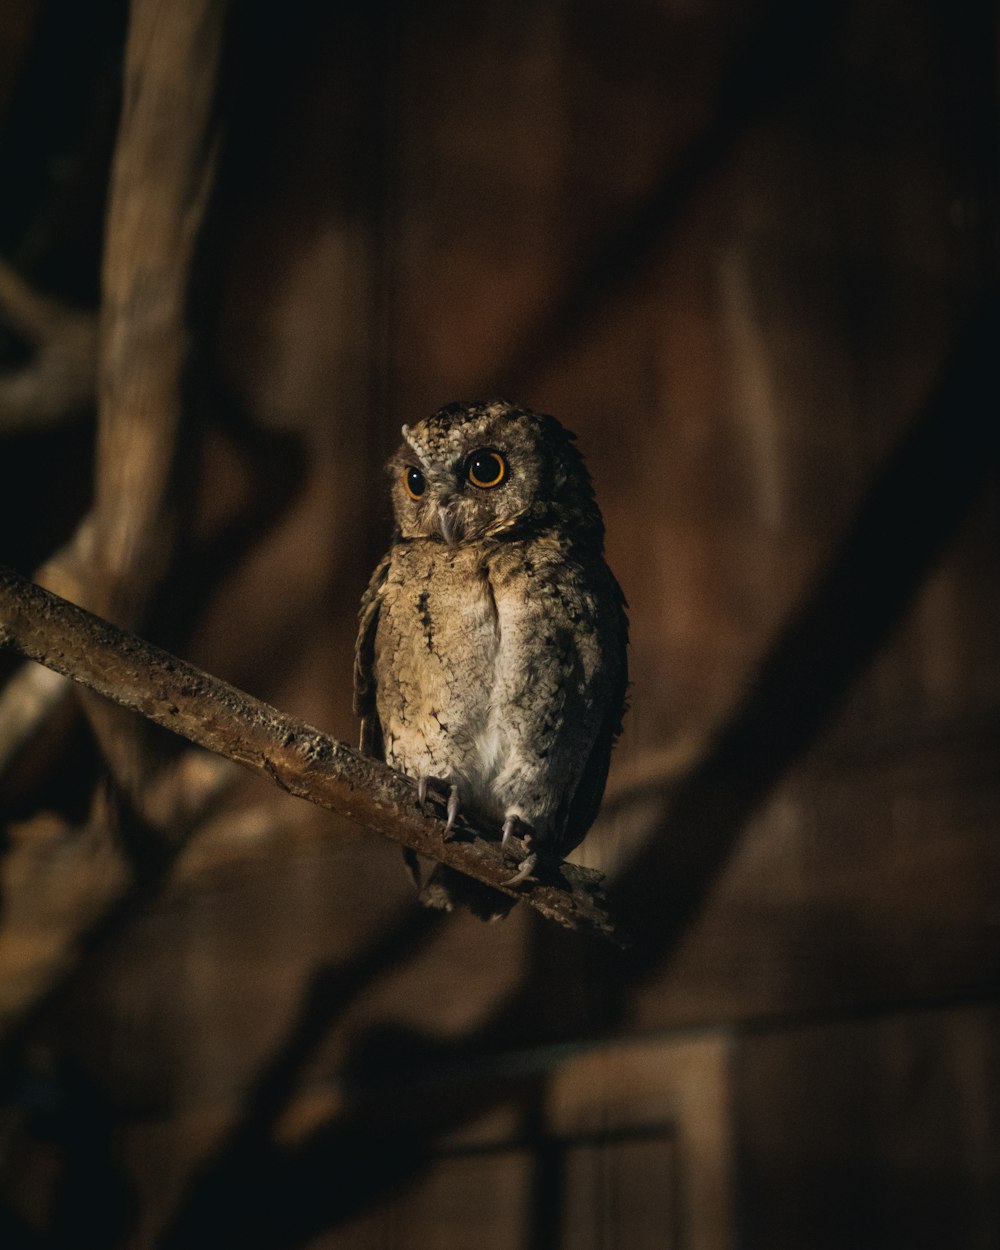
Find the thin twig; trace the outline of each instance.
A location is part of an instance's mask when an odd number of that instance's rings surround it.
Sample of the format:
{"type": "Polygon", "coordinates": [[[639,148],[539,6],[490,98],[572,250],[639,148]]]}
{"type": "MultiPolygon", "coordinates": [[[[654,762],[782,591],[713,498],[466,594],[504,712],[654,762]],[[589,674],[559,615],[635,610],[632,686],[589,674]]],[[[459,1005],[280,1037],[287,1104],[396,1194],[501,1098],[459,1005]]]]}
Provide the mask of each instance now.
{"type": "Polygon", "coordinates": [[[4,259],[0,257],[0,316],[10,323],[33,349],[29,362],[16,370],[0,373],[0,434],[5,436],[57,426],[86,411],[94,403],[97,348],[97,314],[76,309],[34,291],[4,259]]]}
{"type": "Polygon", "coordinates": [[[444,822],[419,810],[414,784],[397,772],[264,703],[37,586],[0,565],[0,644],[36,661],[197,744],[266,775],[290,793],[337,812],[367,828],[523,901],[569,928],[589,930],[619,942],[604,905],[599,874],[576,865],[560,863],[541,881],[530,881],[516,891],[504,887],[512,868],[495,840],[467,822],[447,841],[444,822]]]}
{"type": "Polygon", "coordinates": [[[59,301],[36,291],[4,258],[0,257],[0,312],[5,318],[30,345],[40,345],[53,335],[69,310],[59,301]]]}
{"type": "Polygon", "coordinates": [[[68,694],[73,688],[57,674],[34,665],[24,664],[10,677],[0,694],[0,778],[4,777],[14,762],[29,745],[33,743],[54,714],[64,703],[68,694]]]}

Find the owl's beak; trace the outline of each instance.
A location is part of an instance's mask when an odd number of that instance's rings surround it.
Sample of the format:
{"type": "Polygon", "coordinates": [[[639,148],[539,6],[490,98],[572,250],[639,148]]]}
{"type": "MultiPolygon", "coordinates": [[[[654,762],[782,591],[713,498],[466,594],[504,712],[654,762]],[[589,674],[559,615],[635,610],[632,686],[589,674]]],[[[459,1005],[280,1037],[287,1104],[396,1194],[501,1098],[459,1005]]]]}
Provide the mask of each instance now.
{"type": "Polygon", "coordinates": [[[455,521],[445,505],[439,505],[438,510],[438,514],[440,530],[444,541],[450,545],[457,542],[459,536],[455,521]]]}

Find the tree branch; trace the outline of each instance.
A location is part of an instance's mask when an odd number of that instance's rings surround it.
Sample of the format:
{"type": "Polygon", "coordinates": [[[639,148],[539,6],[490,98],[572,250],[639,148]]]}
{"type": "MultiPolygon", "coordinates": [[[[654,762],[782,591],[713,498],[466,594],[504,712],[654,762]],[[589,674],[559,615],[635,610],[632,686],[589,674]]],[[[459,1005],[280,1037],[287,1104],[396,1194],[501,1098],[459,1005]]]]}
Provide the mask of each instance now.
{"type": "MultiPolygon", "coordinates": [[[[123,72],[122,107],[109,187],[101,288],[100,341],[97,381],[98,421],[95,466],[94,535],[87,578],[79,601],[123,626],[140,630],[151,598],[167,574],[183,519],[181,484],[195,454],[196,435],[184,429],[184,393],[189,337],[186,315],[192,259],[214,179],[220,145],[215,106],[229,0],[130,0],[123,72]]],[[[131,723],[103,700],[83,698],[82,705],[116,787],[143,822],[170,826],[169,789],[159,776],[164,764],[140,722],[131,723]],[[155,785],[160,806],[155,813],[148,802],[155,785]]]]}
{"type": "Polygon", "coordinates": [[[604,905],[600,874],[576,865],[560,863],[543,880],[528,882],[516,891],[503,886],[512,870],[496,839],[464,820],[452,840],[444,840],[444,821],[423,813],[416,802],[416,786],[401,774],[268,705],[37,586],[0,565],[0,644],[65,676],[201,746],[266,775],[285,791],[341,814],[367,828],[525,902],[549,918],[573,929],[588,930],[621,943],[604,905]]]}
{"type": "Polygon", "coordinates": [[[5,260],[0,256],[0,316],[10,323],[34,350],[28,363],[13,371],[0,373],[0,435],[6,436],[54,427],[84,412],[94,401],[97,348],[97,317],[94,313],[73,308],[35,292],[5,260]]]}
{"type": "MultiPolygon", "coordinates": [[[[45,724],[72,692],[72,687],[53,673],[32,664],[25,664],[14,673],[0,693],[0,781],[25,748],[38,736],[45,724]]],[[[37,583],[53,592],[75,600],[82,599],[93,545],[93,516],[89,513],[80,523],[71,540],[45,562],[33,575],[37,583]]]]}
{"type": "Polygon", "coordinates": [[[88,589],[90,606],[135,629],[169,561],[179,511],[176,482],[182,452],[183,377],[188,355],[186,316],[191,261],[214,178],[219,144],[214,106],[229,3],[216,0],[131,0],[123,79],[123,104],[110,181],[102,277],[98,387],[99,420],[95,472],[96,505],[95,584],[88,589]]]}

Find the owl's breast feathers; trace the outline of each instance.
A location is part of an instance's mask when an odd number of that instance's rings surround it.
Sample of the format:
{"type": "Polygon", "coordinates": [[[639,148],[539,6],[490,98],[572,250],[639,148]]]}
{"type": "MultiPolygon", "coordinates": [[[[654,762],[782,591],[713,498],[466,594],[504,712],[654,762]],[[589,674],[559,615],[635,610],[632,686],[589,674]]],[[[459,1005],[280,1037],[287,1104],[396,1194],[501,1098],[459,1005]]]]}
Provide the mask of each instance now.
{"type": "Polygon", "coordinates": [[[362,749],[413,776],[435,776],[458,784],[464,807],[490,822],[515,812],[552,851],[564,854],[581,840],[597,813],[625,703],[627,628],[622,594],[598,550],[578,555],[556,530],[524,539],[451,546],[427,540],[396,542],[374,573],[362,604],[355,667],[355,707],[362,720],[362,749]]]}

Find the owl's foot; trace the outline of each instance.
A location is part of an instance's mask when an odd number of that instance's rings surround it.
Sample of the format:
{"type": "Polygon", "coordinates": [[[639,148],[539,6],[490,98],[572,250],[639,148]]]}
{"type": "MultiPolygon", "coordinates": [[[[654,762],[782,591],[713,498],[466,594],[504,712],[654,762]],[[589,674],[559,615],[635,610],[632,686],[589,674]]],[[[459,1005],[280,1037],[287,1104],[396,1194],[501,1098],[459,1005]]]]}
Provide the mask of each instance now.
{"type": "Polygon", "coordinates": [[[429,791],[432,785],[436,791],[447,790],[446,809],[446,824],[445,837],[450,839],[459,810],[459,799],[458,788],[456,784],[451,784],[439,778],[425,775],[419,777],[417,783],[417,796],[420,807],[425,810],[429,791]]]}
{"type": "Polygon", "coordinates": [[[530,850],[531,832],[530,826],[513,815],[508,815],[505,819],[502,832],[501,849],[509,858],[521,860],[513,876],[501,883],[509,887],[516,887],[531,879],[531,875],[538,861],[538,853],[530,850]],[[516,831],[521,827],[525,831],[519,835],[516,831]]]}

